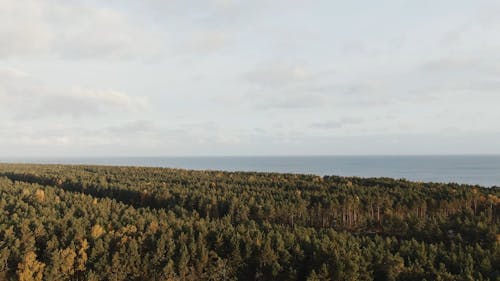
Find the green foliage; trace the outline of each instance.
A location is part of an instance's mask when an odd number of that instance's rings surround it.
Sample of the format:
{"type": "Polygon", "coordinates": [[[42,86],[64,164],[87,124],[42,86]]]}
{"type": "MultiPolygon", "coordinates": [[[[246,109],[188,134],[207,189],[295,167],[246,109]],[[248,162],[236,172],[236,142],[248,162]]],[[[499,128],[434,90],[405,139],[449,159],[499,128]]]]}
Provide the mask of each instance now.
{"type": "Polygon", "coordinates": [[[367,178],[321,177],[309,175],[197,171],[155,168],[0,164],[0,280],[311,280],[498,280],[500,276],[500,211],[499,189],[455,184],[420,183],[382,178],[367,178]]]}

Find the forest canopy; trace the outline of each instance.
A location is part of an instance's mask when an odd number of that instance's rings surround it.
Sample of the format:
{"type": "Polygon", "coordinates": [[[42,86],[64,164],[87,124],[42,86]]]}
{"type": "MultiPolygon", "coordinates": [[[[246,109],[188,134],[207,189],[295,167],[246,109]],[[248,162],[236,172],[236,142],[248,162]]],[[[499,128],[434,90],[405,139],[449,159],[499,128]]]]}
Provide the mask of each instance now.
{"type": "Polygon", "coordinates": [[[0,164],[0,280],[110,280],[340,280],[500,280],[500,189],[458,184],[422,183],[385,178],[369,178],[245,172],[198,171],[162,168],[48,165],[0,164]]]}

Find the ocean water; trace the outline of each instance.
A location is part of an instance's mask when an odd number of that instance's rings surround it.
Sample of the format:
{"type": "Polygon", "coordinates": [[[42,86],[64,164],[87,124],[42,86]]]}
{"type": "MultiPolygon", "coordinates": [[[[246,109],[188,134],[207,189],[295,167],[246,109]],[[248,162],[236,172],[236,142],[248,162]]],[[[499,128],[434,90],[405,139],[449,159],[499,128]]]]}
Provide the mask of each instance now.
{"type": "Polygon", "coordinates": [[[164,167],[203,170],[248,171],[291,173],[301,173],[322,175],[405,178],[409,180],[431,182],[451,182],[487,186],[500,186],[500,155],[496,156],[302,156],[240,157],[122,157],[100,158],[32,158],[0,159],[0,162],[35,163],[68,164],[87,164],[164,167]]]}

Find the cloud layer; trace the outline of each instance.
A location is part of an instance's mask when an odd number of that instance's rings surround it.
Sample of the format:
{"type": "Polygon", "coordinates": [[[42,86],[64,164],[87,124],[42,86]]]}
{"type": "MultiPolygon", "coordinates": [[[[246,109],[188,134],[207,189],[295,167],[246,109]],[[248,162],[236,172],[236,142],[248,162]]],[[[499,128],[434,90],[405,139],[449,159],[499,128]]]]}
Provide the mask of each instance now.
{"type": "Polygon", "coordinates": [[[497,107],[500,102],[500,6],[494,1],[441,1],[433,3],[388,0],[377,3],[366,1],[319,1],[312,3],[301,1],[235,1],[217,0],[188,2],[177,0],[116,1],[0,0],[0,119],[0,154],[12,156],[132,155],[355,154],[385,154],[500,153],[500,112],[497,107]]]}

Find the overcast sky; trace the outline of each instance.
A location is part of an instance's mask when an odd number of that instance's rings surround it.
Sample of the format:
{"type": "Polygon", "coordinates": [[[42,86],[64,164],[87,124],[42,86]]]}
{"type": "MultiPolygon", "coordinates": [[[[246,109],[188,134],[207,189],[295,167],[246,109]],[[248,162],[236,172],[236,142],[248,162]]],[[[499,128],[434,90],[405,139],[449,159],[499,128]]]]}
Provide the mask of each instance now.
{"type": "Polygon", "coordinates": [[[244,1],[128,0],[89,1],[49,0],[0,0],[0,154],[4,156],[121,156],[230,155],[441,154],[500,154],[500,5],[499,1],[461,0],[326,1],[262,0],[244,1]]]}

